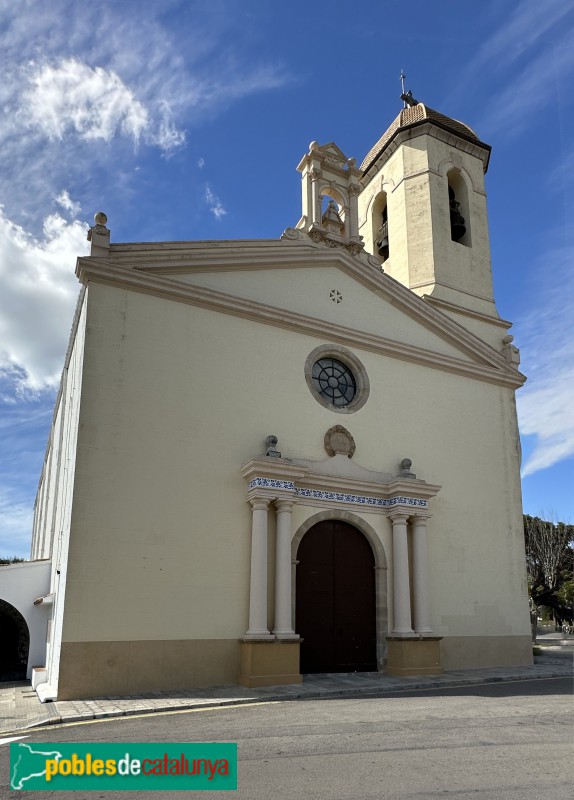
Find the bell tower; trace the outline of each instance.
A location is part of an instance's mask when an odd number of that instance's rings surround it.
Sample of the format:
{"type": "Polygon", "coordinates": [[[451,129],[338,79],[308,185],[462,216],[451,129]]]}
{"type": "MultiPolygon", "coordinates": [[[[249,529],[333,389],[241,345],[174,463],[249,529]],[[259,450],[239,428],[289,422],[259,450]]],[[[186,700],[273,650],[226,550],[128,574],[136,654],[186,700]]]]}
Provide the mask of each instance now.
{"type": "Polygon", "coordinates": [[[428,107],[403,91],[404,107],[390,126],[366,155],[361,165],[361,190],[358,203],[359,231],[367,251],[379,257],[384,271],[499,350],[509,324],[500,319],[494,304],[484,175],[487,170],[491,148],[479,139],[471,128],[428,107]]]}

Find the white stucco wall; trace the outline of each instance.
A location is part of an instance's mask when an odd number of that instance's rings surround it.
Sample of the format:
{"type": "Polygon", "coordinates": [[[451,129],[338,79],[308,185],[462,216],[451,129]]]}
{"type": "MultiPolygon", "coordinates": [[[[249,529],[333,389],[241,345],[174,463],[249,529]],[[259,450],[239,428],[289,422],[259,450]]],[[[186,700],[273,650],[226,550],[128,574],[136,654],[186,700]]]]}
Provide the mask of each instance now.
{"type": "MultiPolygon", "coordinates": [[[[431,503],[429,530],[430,587],[433,628],[444,636],[528,634],[518,463],[519,456],[513,394],[509,389],[357,349],[371,381],[371,395],[363,409],[344,416],[321,406],[310,393],[304,378],[305,359],[324,339],[119,288],[91,283],[63,632],[64,642],[239,638],[247,628],[251,514],[239,465],[262,452],[265,435],[276,433],[283,457],[324,459],[324,432],[337,423],[349,428],[357,444],[355,460],[367,468],[396,473],[401,459],[410,456],[417,476],[444,488],[431,503]]],[[[301,297],[320,304],[333,286],[329,275],[322,282],[302,275],[297,287],[301,297]]],[[[341,307],[348,319],[360,320],[365,308],[350,287],[341,307]]],[[[398,338],[392,314],[381,300],[379,334],[398,338]]],[[[389,522],[365,511],[367,522],[380,531],[386,550],[390,547],[389,522]]],[[[296,508],[296,519],[314,510],[296,508]]]]}
{"type": "Polygon", "coordinates": [[[69,350],[62,376],[58,400],[50,433],[44,466],[37,496],[32,551],[50,558],[49,579],[49,591],[54,594],[54,603],[50,608],[48,638],[44,629],[43,637],[43,657],[35,663],[48,667],[48,688],[44,690],[46,697],[56,697],[59,659],[61,644],[67,569],[67,562],[76,460],[76,446],[78,434],[87,304],[87,292],[82,295],[72,333],[69,350]]]}
{"type": "Polygon", "coordinates": [[[32,561],[0,566],[0,598],[14,607],[23,617],[27,625],[30,639],[30,643],[27,672],[27,678],[31,677],[33,666],[43,666],[45,662],[46,639],[47,627],[51,607],[43,604],[34,606],[35,600],[48,594],[50,583],[50,562],[46,560],[32,561]]]}

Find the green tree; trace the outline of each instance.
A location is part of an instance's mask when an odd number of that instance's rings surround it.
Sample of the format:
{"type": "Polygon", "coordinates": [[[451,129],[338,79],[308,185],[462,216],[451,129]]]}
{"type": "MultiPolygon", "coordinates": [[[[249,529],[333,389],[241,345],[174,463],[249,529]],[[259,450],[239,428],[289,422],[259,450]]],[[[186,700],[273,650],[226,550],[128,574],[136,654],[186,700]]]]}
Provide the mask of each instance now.
{"type": "Polygon", "coordinates": [[[574,583],[572,571],[574,563],[574,526],[561,522],[555,522],[524,514],[524,528],[526,555],[530,596],[533,604],[538,607],[546,606],[551,612],[556,624],[560,625],[565,620],[572,621],[573,612],[572,605],[574,589],[574,583]]]}

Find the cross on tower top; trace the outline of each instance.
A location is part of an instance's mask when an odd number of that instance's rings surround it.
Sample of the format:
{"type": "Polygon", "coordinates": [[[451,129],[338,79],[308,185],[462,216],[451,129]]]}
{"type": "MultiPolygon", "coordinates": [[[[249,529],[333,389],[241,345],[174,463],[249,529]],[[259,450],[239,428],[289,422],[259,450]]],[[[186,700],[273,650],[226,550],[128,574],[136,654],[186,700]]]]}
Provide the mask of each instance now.
{"type": "Polygon", "coordinates": [[[403,108],[407,109],[407,106],[417,106],[419,101],[414,98],[411,89],[407,93],[405,90],[405,80],[407,76],[405,75],[403,70],[401,70],[400,78],[402,91],[401,96],[402,101],[403,99],[403,108]]]}
{"type": "MultiPolygon", "coordinates": [[[[403,70],[401,69],[400,79],[401,81],[401,99],[405,94],[405,80],[407,76],[405,75],[403,70]]],[[[406,109],[407,105],[406,101],[402,101],[404,102],[404,106],[406,109]]]]}

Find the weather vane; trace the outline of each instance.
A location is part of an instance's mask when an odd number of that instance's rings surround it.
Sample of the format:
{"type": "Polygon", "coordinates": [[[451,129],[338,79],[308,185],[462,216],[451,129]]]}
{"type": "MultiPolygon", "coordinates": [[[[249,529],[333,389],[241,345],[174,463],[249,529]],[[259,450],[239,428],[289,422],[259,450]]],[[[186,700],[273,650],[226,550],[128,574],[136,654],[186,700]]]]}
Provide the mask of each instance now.
{"type": "Polygon", "coordinates": [[[420,102],[413,97],[412,91],[405,92],[405,80],[407,76],[405,75],[403,70],[401,70],[400,78],[402,91],[401,96],[402,101],[403,99],[403,108],[407,109],[407,106],[416,106],[420,102]]]}

